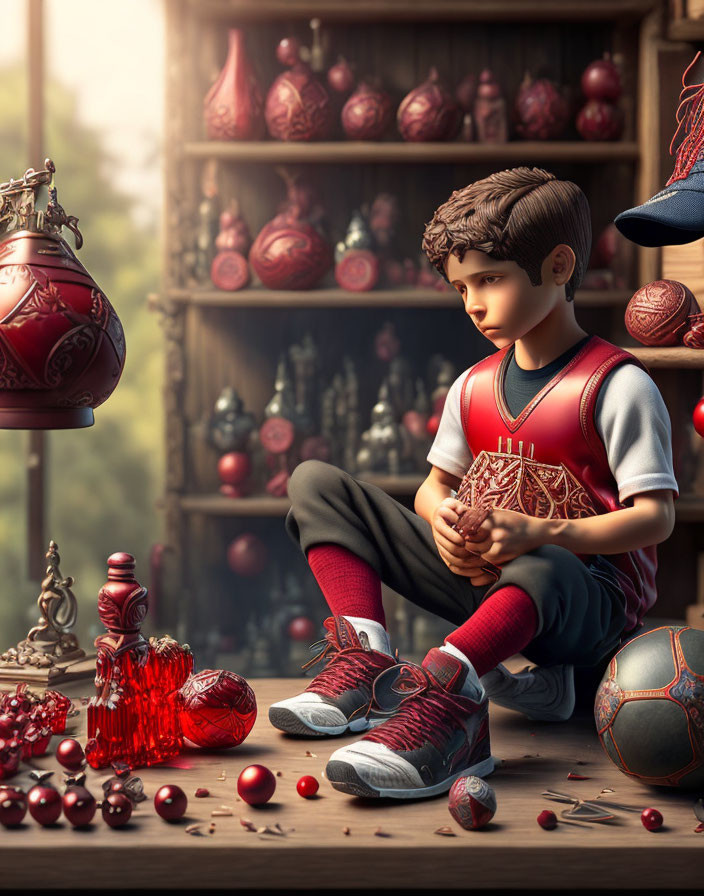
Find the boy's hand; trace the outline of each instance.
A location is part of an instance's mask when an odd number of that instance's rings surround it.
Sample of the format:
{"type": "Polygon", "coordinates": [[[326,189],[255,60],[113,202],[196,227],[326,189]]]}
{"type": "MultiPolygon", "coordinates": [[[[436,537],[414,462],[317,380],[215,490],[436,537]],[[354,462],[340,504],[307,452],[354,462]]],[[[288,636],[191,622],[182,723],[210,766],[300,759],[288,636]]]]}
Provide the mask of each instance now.
{"type": "Polygon", "coordinates": [[[499,565],[504,565],[511,560],[546,543],[544,536],[546,520],[510,510],[495,509],[489,514],[480,531],[485,533],[483,540],[472,543],[472,548],[481,554],[483,560],[499,565]]]}
{"type": "MultiPolygon", "coordinates": [[[[486,561],[476,553],[474,543],[465,538],[452,528],[462,512],[468,507],[451,496],[443,500],[434,511],[431,528],[439,555],[453,573],[471,578],[472,585],[490,584],[495,580],[493,576],[481,570],[486,561]]],[[[490,528],[486,520],[476,535],[482,539],[482,544],[491,544],[491,539],[487,539],[490,528]]]]}

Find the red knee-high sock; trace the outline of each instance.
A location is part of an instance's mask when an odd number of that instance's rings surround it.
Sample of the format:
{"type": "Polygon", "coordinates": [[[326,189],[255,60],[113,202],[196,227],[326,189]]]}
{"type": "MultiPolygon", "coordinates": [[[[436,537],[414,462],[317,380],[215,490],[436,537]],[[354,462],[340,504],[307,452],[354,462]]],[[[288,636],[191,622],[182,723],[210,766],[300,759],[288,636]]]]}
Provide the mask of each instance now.
{"type": "Polygon", "coordinates": [[[385,616],[382,603],[381,584],[378,574],[366,561],[345,548],[336,544],[320,543],[309,548],[306,555],[310,567],[320,587],[333,615],[343,615],[367,618],[375,621],[386,627],[385,616]]]}
{"type": "Polygon", "coordinates": [[[473,665],[480,677],[495,667],[499,663],[519,652],[531,642],[537,629],[538,617],[534,602],[524,590],[514,585],[508,585],[491,594],[464,624],[447,636],[445,640],[464,653],[473,665]]]}

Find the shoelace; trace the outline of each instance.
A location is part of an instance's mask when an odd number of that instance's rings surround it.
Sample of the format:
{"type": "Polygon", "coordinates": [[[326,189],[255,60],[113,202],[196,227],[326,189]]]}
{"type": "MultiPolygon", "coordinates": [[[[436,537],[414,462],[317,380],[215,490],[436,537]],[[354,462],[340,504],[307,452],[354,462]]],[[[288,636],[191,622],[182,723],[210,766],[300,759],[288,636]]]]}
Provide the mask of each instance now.
{"type": "Polygon", "coordinates": [[[332,629],[324,639],[313,644],[312,648],[325,644],[323,650],[300,668],[304,670],[329,656],[327,664],[305,690],[315,692],[325,696],[334,697],[348,689],[358,687],[361,681],[369,679],[370,684],[381,669],[386,669],[388,664],[381,660],[382,655],[377,656],[375,651],[369,651],[360,646],[341,647],[332,629]]]}
{"type": "Polygon", "coordinates": [[[426,738],[441,752],[443,748],[443,736],[462,726],[468,714],[467,704],[472,702],[449,692],[432,680],[424,668],[411,663],[403,665],[392,690],[399,692],[408,691],[408,695],[404,697],[394,715],[366,735],[364,739],[380,743],[394,750],[405,751],[420,746],[426,738]]]}
{"type": "Polygon", "coordinates": [[[680,93],[680,101],[676,114],[677,128],[671,142],[669,151],[672,156],[674,144],[684,124],[685,135],[677,152],[675,168],[666,185],[668,186],[677,180],[685,178],[689,173],[698,156],[704,142],[704,84],[695,84],[687,85],[684,81],[701,54],[699,50],[683,74],[682,79],[683,88],[680,93]],[[688,91],[695,91],[687,96],[688,91]]]}

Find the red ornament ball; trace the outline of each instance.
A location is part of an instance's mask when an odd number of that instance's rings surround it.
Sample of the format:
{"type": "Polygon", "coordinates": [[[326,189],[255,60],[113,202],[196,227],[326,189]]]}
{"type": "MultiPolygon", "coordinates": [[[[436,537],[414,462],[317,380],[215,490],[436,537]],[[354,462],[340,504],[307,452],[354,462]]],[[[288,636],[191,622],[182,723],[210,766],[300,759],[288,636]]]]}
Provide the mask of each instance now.
{"type": "Polygon", "coordinates": [[[169,822],[173,822],[181,819],[185,813],[187,808],[188,802],[185,792],[178,785],[170,784],[161,787],[156,793],[154,799],[154,806],[157,813],[160,817],[169,822]]]}
{"type": "Polygon", "coordinates": [[[251,731],[257,715],[257,706],[254,691],[245,679],[233,672],[225,670],[203,670],[187,680],[179,692],[180,720],[183,733],[186,738],[201,747],[218,748],[234,747],[242,743],[251,731]]]}
{"type": "Polygon", "coordinates": [[[0,786],[0,823],[5,827],[14,827],[19,825],[23,820],[27,811],[27,797],[24,791],[20,788],[7,785],[0,786]]]}
{"type": "Polygon", "coordinates": [[[285,37],[278,44],[276,50],[276,55],[277,59],[282,65],[289,66],[293,66],[299,61],[301,45],[299,40],[294,37],[285,37]]]}
{"type": "Polygon", "coordinates": [[[246,533],[234,539],[229,546],[227,552],[227,560],[230,567],[236,574],[246,577],[253,577],[258,575],[265,569],[268,557],[268,551],[262,540],[252,533],[246,533]]]}
{"type": "Polygon", "coordinates": [[[432,414],[428,419],[426,425],[426,431],[429,436],[434,437],[437,433],[439,427],[441,416],[440,414],[432,414]]]}
{"type": "Polygon", "coordinates": [[[629,301],[625,314],[624,321],[629,334],[643,344],[651,346],[670,346],[680,344],[684,335],[689,328],[689,317],[700,310],[693,294],[684,284],[673,280],[658,280],[647,284],[639,289],[629,301]]]}
{"type": "Polygon", "coordinates": [[[693,413],[693,424],[696,431],[703,439],[704,437],[704,397],[697,404],[693,413]]]}
{"type": "Polygon", "coordinates": [[[641,822],[646,829],[650,831],[655,831],[662,827],[663,821],[663,816],[657,809],[649,807],[643,810],[641,814],[641,822]]]}
{"type": "Polygon", "coordinates": [[[379,259],[372,251],[365,249],[348,249],[335,268],[335,279],[340,287],[348,291],[363,292],[372,290],[378,283],[380,271],[379,259]]]}
{"type": "Polygon", "coordinates": [[[121,792],[113,792],[108,794],[102,803],[102,816],[104,821],[112,828],[118,828],[124,826],[129,822],[132,812],[132,803],[125,793],[121,792]]]}
{"type": "Polygon", "coordinates": [[[11,739],[14,733],[18,728],[15,716],[12,714],[5,713],[0,716],[0,738],[7,739],[11,739]]]}
{"type": "Polygon", "coordinates": [[[287,630],[289,638],[294,641],[303,642],[310,641],[314,636],[316,629],[314,622],[310,619],[306,617],[299,616],[291,619],[288,625],[287,630]]]}
{"type": "Polygon", "coordinates": [[[273,796],[276,786],[276,779],[272,772],[264,766],[259,764],[254,764],[246,767],[240,774],[237,783],[237,792],[241,799],[251,805],[259,805],[267,802],[273,796]]]}
{"type": "Polygon", "coordinates": [[[95,798],[84,786],[74,785],[67,789],[63,797],[63,807],[64,815],[74,827],[81,827],[86,826],[91,823],[96,811],[97,805],[95,798]]]}
{"type": "Polygon", "coordinates": [[[543,810],[537,817],[537,822],[544,830],[554,830],[557,826],[557,818],[555,814],[552,810],[543,810]]]}
{"type": "Polygon", "coordinates": [[[581,85],[582,91],[587,98],[614,101],[618,100],[622,92],[620,72],[616,65],[608,58],[603,58],[590,63],[583,72],[581,79],[581,85]]]}
{"type": "Polygon", "coordinates": [[[476,776],[461,776],[455,780],[450,790],[448,809],[455,821],[467,830],[473,830],[485,827],[495,815],[497,804],[494,790],[482,779],[476,776]]]}
{"type": "Polygon", "coordinates": [[[249,455],[244,452],[228,452],[219,459],[217,467],[219,477],[222,483],[230,485],[239,485],[250,475],[251,469],[251,464],[249,455]]]}
{"type": "Polygon", "coordinates": [[[305,775],[298,780],[296,787],[300,796],[306,798],[311,798],[318,792],[319,784],[316,778],[309,775],[305,775]]]}
{"type": "Polygon", "coordinates": [[[72,738],[66,738],[59,743],[56,752],[56,757],[58,761],[62,766],[70,771],[79,771],[84,767],[85,761],[85,756],[83,748],[78,741],[72,738]]]}
{"type": "Polygon", "coordinates": [[[217,253],[212,262],[210,275],[212,282],[217,289],[228,291],[237,291],[247,286],[250,281],[250,273],[247,260],[243,254],[234,249],[223,249],[217,253]]]}
{"type": "Polygon", "coordinates": [[[27,800],[29,812],[36,822],[43,826],[53,825],[58,819],[62,810],[62,797],[55,788],[41,784],[37,784],[28,791],[27,800]]]}

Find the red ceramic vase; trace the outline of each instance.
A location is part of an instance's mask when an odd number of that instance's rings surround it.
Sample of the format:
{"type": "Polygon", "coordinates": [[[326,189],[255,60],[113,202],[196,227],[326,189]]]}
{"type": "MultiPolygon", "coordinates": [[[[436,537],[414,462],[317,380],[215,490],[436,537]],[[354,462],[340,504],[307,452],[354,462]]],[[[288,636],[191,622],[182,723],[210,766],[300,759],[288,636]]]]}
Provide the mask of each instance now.
{"type": "Polygon", "coordinates": [[[45,171],[28,170],[22,180],[0,185],[0,208],[7,211],[6,217],[0,216],[0,410],[0,429],[59,429],[91,426],[94,421],[93,410],[107,399],[119,381],[125,361],[125,340],[120,320],[108,300],[61,235],[61,226],[68,226],[76,235],[76,247],[83,245],[76,218],[67,216],[56,201],[56,189],[50,186],[50,202],[45,213],[33,209],[38,189],[50,182],[55,168],[49,159],[45,171]],[[17,228],[2,230],[7,220],[13,221],[17,228]]]}
{"type": "Polygon", "coordinates": [[[263,99],[261,90],[245,50],[244,41],[244,32],[240,29],[229,29],[229,48],[227,60],[219,76],[206,95],[204,102],[204,116],[207,135],[210,139],[221,140],[251,140],[260,139],[264,133],[263,99]]]}

